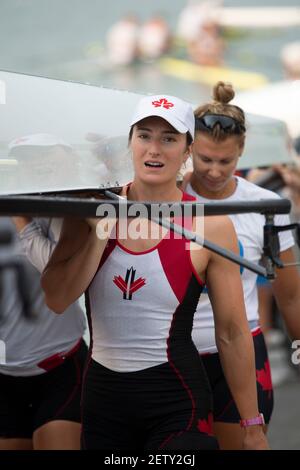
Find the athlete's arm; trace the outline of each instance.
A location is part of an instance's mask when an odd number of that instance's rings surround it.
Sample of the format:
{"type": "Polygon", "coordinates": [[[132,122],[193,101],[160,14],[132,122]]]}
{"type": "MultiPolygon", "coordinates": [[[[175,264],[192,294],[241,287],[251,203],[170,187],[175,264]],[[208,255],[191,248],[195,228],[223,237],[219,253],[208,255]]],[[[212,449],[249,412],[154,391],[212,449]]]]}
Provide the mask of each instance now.
{"type": "Polygon", "coordinates": [[[43,219],[41,224],[30,218],[24,217],[14,217],[13,220],[19,233],[20,243],[23,251],[30,262],[37,268],[39,272],[43,271],[55,247],[56,242],[47,237],[46,233],[50,223],[48,219],[43,219]]]}
{"type": "MultiPolygon", "coordinates": [[[[280,312],[284,320],[286,327],[291,339],[300,339],[300,277],[296,266],[292,266],[276,270],[276,277],[272,284],[272,290],[280,312]]],[[[292,248],[290,248],[280,253],[281,260],[285,263],[292,263],[296,261],[292,248]]]]}
{"type": "MultiPolygon", "coordinates": [[[[259,415],[257,399],[255,361],[253,341],[246,315],[239,266],[214,253],[210,252],[207,256],[206,281],[214,314],[216,342],[225,376],[242,419],[253,418],[259,415]]],[[[238,254],[238,245],[236,235],[232,223],[228,217],[206,217],[205,222],[205,238],[225,248],[238,254]]],[[[268,448],[266,439],[260,426],[253,426],[246,429],[245,434],[244,447],[250,449],[263,449],[268,448]]],[[[200,252],[192,253],[194,257],[203,257],[200,252]]]]}
{"type": "Polygon", "coordinates": [[[68,218],[64,220],[59,240],[47,265],[42,275],[42,286],[45,292],[45,300],[50,309],[57,313],[61,313],[84,293],[96,273],[101,258],[109,237],[109,232],[106,237],[98,238],[96,231],[96,225],[99,219],[90,219],[89,221],[73,218],[68,218]]]}

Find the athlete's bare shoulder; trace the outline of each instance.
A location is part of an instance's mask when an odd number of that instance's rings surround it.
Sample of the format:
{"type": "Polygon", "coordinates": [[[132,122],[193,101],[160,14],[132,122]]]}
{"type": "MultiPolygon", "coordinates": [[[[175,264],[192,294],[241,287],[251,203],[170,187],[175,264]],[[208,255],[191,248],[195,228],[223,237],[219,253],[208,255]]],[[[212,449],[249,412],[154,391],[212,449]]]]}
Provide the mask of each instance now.
{"type": "Polygon", "coordinates": [[[236,234],[232,222],[228,216],[208,216],[204,218],[204,238],[209,240],[222,246],[229,244],[227,243],[232,237],[235,241],[236,234]]]}
{"type": "Polygon", "coordinates": [[[235,231],[232,222],[228,216],[206,216],[204,217],[200,217],[194,218],[193,224],[193,228],[194,232],[198,234],[202,238],[212,241],[212,242],[221,244],[223,239],[232,235],[235,237],[235,231]]]}

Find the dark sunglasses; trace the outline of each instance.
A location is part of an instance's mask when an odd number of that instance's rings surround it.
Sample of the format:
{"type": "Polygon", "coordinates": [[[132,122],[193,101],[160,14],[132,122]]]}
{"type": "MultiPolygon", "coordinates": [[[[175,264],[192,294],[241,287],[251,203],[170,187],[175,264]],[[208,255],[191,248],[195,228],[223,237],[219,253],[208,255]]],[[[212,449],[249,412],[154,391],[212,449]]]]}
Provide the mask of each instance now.
{"type": "Polygon", "coordinates": [[[226,132],[234,134],[239,134],[246,131],[245,126],[240,123],[232,117],[218,114],[206,114],[199,118],[196,116],[195,123],[195,130],[206,130],[212,131],[217,123],[225,133],[226,132]]]}

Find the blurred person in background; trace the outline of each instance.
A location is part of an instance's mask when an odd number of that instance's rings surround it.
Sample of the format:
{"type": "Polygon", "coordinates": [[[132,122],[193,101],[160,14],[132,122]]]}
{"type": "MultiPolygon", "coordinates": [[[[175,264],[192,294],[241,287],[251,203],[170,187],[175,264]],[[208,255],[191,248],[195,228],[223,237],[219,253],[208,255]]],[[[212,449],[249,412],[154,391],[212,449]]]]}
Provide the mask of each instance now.
{"type": "Polygon", "coordinates": [[[300,41],[296,41],[287,44],[282,48],[280,53],[281,59],[283,65],[286,78],[290,80],[300,80],[300,41]]]}
{"type": "MultiPolygon", "coordinates": [[[[292,221],[299,219],[300,213],[300,172],[297,168],[297,165],[290,166],[282,165],[273,165],[273,167],[252,169],[246,174],[246,179],[268,189],[268,185],[276,184],[279,188],[277,192],[285,197],[290,198],[293,203],[291,213],[292,221]],[[281,180],[275,181],[276,176],[274,170],[281,176],[281,180]]],[[[265,335],[267,346],[279,345],[285,343],[285,336],[282,330],[282,323],[278,315],[278,309],[274,297],[270,281],[258,275],[257,281],[259,305],[259,314],[261,327],[265,335]]],[[[297,154],[300,158],[300,136],[291,141],[297,154]]],[[[295,251],[297,255],[297,249],[295,246],[295,251]]]]}
{"type": "Polygon", "coordinates": [[[139,33],[138,45],[139,55],[141,59],[148,60],[153,60],[157,59],[167,52],[171,45],[171,33],[168,25],[161,15],[157,14],[145,22],[141,27],[139,33]]]}
{"type": "MultiPolygon", "coordinates": [[[[277,194],[259,187],[235,175],[237,165],[244,148],[246,135],[245,115],[242,109],[229,103],[235,95],[232,85],[218,82],[213,89],[213,101],[198,107],[195,112],[196,122],[195,139],[192,150],[194,171],[185,175],[184,186],[187,193],[196,197],[199,202],[255,200],[280,198],[277,194]]],[[[215,341],[215,333],[213,317],[209,297],[202,295],[194,320],[193,340],[202,358],[214,394],[214,431],[222,449],[241,449],[244,430],[240,427],[240,417],[224,376],[215,341]]],[[[255,346],[257,389],[259,408],[267,425],[271,417],[273,406],[273,394],[270,367],[263,334],[260,330],[256,282],[257,275],[244,268],[242,275],[246,311],[255,346]]],[[[282,316],[292,339],[300,338],[300,281],[296,266],[294,266],[276,270],[277,277],[272,283],[272,289],[282,316]]],[[[236,230],[243,256],[253,262],[258,263],[263,255],[263,229],[265,222],[265,217],[259,213],[230,215],[236,230]]],[[[290,232],[283,232],[279,235],[280,241],[280,257],[284,263],[294,262],[293,246],[294,240],[290,232]]],[[[275,215],[275,225],[284,225],[289,223],[289,217],[285,215],[275,215]]]]}
{"type": "Polygon", "coordinates": [[[135,15],[129,14],[122,18],[109,29],[106,36],[106,48],[109,62],[114,66],[124,66],[132,64],[137,59],[138,51],[139,22],[135,15]]]}
{"type": "MultiPolygon", "coordinates": [[[[276,357],[279,357],[278,352],[281,347],[284,357],[285,355],[283,346],[286,345],[286,352],[289,357],[290,351],[290,343],[286,335],[273,293],[271,282],[262,276],[258,276],[257,281],[260,324],[265,337],[268,348],[277,349],[276,357]]],[[[268,187],[274,185],[278,188],[276,192],[283,196],[291,199],[293,203],[291,213],[292,222],[299,219],[300,211],[300,194],[297,190],[300,186],[300,174],[296,165],[291,166],[281,165],[273,165],[273,167],[252,169],[246,174],[246,179],[268,189],[268,187]]],[[[300,155],[300,137],[290,141],[299,157],[300,155]]],[[[284,376],[288,377],[288,370],[284,373],[277,374],[277,380],[282,381],[284,376]]],[[[298,259],[298,249],[295,245],[294,253],[298,259]]],[[[278,359],[275,363],[279,363],[278,359]]]]}
{"type": "MultiPolygon", "coordinates": [[[[291,198],[293,205],[293,209],[292,207],[294,217],[296,221],[300,221],[300,166],[296,164],[295,166],[277,165],[273,166],[276,172],[278,172],[281,176],[285,185],[287,192],[286,191],[287,196],[291,198]]],[[[300,146],[297,142],[300,142],[300,136],[298,141],[296,138],[295,145],[296,150],[298,144],[300,150],[300,146]]],[[[298,154],[300,159],[300,152],[298,154]]]]}
{"type": "Polygon", "coordinates": [[[205,19],[202,23],[197,34],[194,39],[187,44],[187,51],[192,61],[199,65],[208,66],[217,66],[221,65],[223,61],[224,43],[220,35],[219,25],[213,19],[205,19]]]}
{"type": "Polygon", "coordinates": [[[221,64],[223,60],[224,43],[220,33],[220,29],[216,13],[216,9],[221,6],[223,0],[209,0],[197,1],[191,0],[180,14],[178,20],[177,30],[179,37],[185,41],[188,54],[192,61],[199,65],[210,66],[217,66],[221,64]]]}

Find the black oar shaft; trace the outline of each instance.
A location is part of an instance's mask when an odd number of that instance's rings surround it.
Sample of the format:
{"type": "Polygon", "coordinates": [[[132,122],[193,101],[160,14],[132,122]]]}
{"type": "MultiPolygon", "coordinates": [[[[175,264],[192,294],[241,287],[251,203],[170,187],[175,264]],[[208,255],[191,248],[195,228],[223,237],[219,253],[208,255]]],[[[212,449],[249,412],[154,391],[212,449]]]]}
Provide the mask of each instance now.
{"type": "Polygon", "coordinates": [[[155,222],[166,228],[170,229],[178,234],[183,235],[186,239],[196,243],[212,251],[237,264],[242,266],[259,275],[266,276],[267,274],[266,269],[239,256],[207,240],[202,238],[191,231],[162,219],[151,219],[155,222]]]}
{"type": "MultiPolygon", "coordinates": [[[[153,216],[153,215],[168,209],[181,211],[183,215],[186,214],[194,216],[205,215],[221,215],[254,212],[264,214],[284,214],[290,212],[291,205],[289,200],[283,199],[273,199],[250,202],[246,201],[237,201],[233,203],[221,202],[207,203],[203,204],[195,202],[173,203],[175,202],[156,203],[145,201],[127,201],[125,210],[123,203],[122,211],[120,211],[120,201],[117,195],[115,200],[91,199],[85,199],[76,197],[62,197],[61,195],[57,197],[41,196],[20,196],[12,195],[10,196],[0,196],[0,215],[20,215],[54,217],[74,216],[83,218],[86,217],[95,217],[100,206],[108,203],[114,212],[116,217],[128,216],[127,211],[133,212],[141,207],[144,211],[153,216]]],[[[109,193],[114,194],[107,190],[105,194],[109,193]]]]}
{"type": "MultiPolygon", "coordinates": [[[[267,274],[266,269],[239,256],[209,241],[204,239],[198,235],[187,229],[181,226],[179,226],[166,220],[167,219],[148,217],[153,221],[158,224],[182,236],[187,239],[216,253],[233,262],[246,268],[259,275],[266,276],[267,274]]],[[[105,193],[106,196],[124,203],[127,201],[124,199],[112,192],[107,190],[105,193]]]]}

